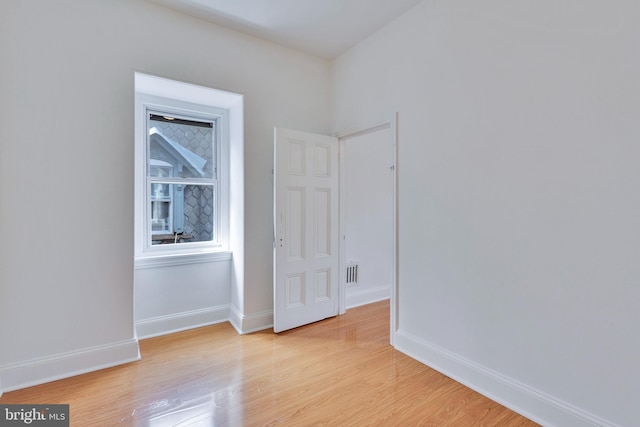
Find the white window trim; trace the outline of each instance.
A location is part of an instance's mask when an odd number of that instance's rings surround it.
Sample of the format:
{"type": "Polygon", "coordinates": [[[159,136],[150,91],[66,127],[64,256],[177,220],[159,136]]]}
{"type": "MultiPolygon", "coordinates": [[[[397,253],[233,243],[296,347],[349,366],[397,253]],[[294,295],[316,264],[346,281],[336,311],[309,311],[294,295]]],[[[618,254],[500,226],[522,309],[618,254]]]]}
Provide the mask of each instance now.
{"type": "Polygon", "coordinates": [[[199,253],[177,254],[154,256],[147,256],[136,259],[135,264],[135,270],[172,266],[220,261],[227,261],[232,260],[233,256],[231,251],[217,251],[213,252],[199,253]]]}
{"type": "MultiPolygon", "coordinates": [[[[230,176],[229,164],[230,152],[230,126],[237,126],[237,120],[242,118],[242,96],[218,90],[143,74],[135,73],[135,189],[134,216],[135,236],[134,240],[136,268],[146,268],[158,266],[231,259],[232,246],[230,235],[230,176]],[[159,106],[164,110],[166,99],[177,101],[176,109],[180,110],[186,104],[195,104],[206,107],[217,116],[227,116],[218,122],[221,134],[220,150],[218,157],[218,176],[220,215],[217,233],[219,240],[218,245],[196,242],[177,245],[150,246],[147,241],[149,230],[144,230],[147,225],[146,216],[146,158],[147,142],[146,109],[155,109],[159,106]],[[234,117],[229,117],[229,110],[234,111],[234,117]]],[[[242,138],[241,131],[236,130],[235,139],[242,138]]],[[[187,108],[186,113],[194,113],[187,108]]],[[[188,114],[194,117],[199,115],[188,114]]]]}

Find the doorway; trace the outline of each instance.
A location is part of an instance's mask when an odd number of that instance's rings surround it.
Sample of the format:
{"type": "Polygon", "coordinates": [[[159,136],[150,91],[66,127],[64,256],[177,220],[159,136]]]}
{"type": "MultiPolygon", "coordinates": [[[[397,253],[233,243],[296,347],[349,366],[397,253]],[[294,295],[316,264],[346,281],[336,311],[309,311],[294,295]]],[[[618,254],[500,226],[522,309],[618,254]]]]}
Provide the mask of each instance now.
{"type": "Polygon", "coordinates": [[[337,138],[280,128],[275,128],[274,198],[274,331],[279,332],[343,313],[349,308],[391,298],[391,340],[396,326],[396,165],[396,131],[395,117],[392,121],[355,132],[341,134],[337,138]]]}
{"type": "Polygon", "coordinates": [[[396,175],[395,156],[396,139],[394,122],[390,122],[340,136],[340,226],[342,286],[341,313],[350,308],[390,298],[392,303],[392,320],[395,315],[394,304],[396,244],[395,219],[395,179],[396,175]]]}

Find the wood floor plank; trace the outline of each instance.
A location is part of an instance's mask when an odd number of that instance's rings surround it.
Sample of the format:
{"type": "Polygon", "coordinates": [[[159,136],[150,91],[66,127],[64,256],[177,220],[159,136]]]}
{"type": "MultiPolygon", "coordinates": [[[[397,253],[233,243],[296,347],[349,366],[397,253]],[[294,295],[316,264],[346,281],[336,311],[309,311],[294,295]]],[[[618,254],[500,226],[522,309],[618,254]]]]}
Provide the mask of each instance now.
{"type": "Polygon", "coordinates": [[[69,403],[72,426],[316,426],[536,426],[536,424],[397,351],[389,345],[389,305],[386,301],[349,310],[345,315],[276,335],[269,330],[241,336],[227,323],[220,324],[141,341],[141,361],[7,393],[0,398],[0,403],[44,404],[69,403]]]}

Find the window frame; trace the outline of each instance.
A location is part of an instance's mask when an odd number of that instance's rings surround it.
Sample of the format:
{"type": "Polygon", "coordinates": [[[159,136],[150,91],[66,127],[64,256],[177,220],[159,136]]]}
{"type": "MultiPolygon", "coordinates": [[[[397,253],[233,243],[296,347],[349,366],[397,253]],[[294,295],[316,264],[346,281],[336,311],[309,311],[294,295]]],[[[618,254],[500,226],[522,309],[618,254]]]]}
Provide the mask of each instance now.
{"type": "MultiPolygon", "coordinates": [[[[190,245],[191,247],[208,246],[221,247],[221,238],[221,194],[219,174],[223,168],[221,163],[222,127],[225,111],[221,109],[206,108],[207,112],[202,111],[202,106],[189,105],[198,109],[197,116],[183,109],[169,108],[158,109],[150,108],[151,104],[145,103],[145,115],[147,122],[147,139],[145,157],[147,161],[146,168],[146,183],[145,188],[147,192],[145,219],[148,228],[145,240],[145,250],[155,252],[155,248],[161,245],[152,245],[153,235],[172,234],[176,218],[174,218],[175,206],[175,186],[182,186],[183,190],[190,185],[213,187],[213,201],[214,221],[212,225],[212,231],[213,237],[211,241],[201,242],[185,242],[176,244],[182,246],[190,245]],[[214,164],[212,178],[184,178],[173,175],[165,177],[156,177],[151,174],[153,160],[150,156],[151,150],[151,136],[148,132],[154,127],[153,122],[149,117],[153,115],[170,116],[174,118],[213,123],[213,130],[212,139],[214,164]],[[153,200],[152,189],[154,184],[169,185],[170,209],[169,213],[171,229],[170,233],[153,231],[151,212],[153,200]]],[[[161,100],[166,104],[168,100],[161,100]]],[[[170,102],[175,104],[175,100],[170,102]]],[[[182,108],[184,103],[180,103],[182,108]]]]}
{"type": "MultiPolygon", "coordinates": [[[[205,253],[229,253],[229,135],[229,109],[207,104],[192,102],[167,96],[161,96],[135,91],[135,125],[136,129],[135,146],[135,171],[136,177],[135,200],[135,254],[136,260],[155,257],[182,256],[192,254],[197,255],[205,253]],[[191,242],[163,245],[152,245],[153,232],[151,225],[151,200],[150,196],[152,180],[149,175],[150,163],[148,155],[150,149],[149,126],[149,114],[159,113],[176,117],[202,121],[214,121],[215,178],[216,182],[202,185],[214,185],[214,208],[213,240],[204,242],[191,242]]],[[[189,185],[188,180],[171,178],[167,180],[175,184],[189,185]]],[[[185,85],[179,82],[171,82],[180,85],[185,85]]]]}

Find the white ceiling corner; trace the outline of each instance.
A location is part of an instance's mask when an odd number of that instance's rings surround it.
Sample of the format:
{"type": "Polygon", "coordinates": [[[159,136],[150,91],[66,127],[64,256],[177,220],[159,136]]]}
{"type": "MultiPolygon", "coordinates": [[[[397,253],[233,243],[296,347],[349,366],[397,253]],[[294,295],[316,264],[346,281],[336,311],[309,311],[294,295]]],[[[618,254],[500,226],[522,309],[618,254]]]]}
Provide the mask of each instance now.
{"type": "Polygon", "coordinates": [[[155,2],[226,27],[326,58],[334,58],[361,41],[423,0],[150,0],[155,2]]]}

